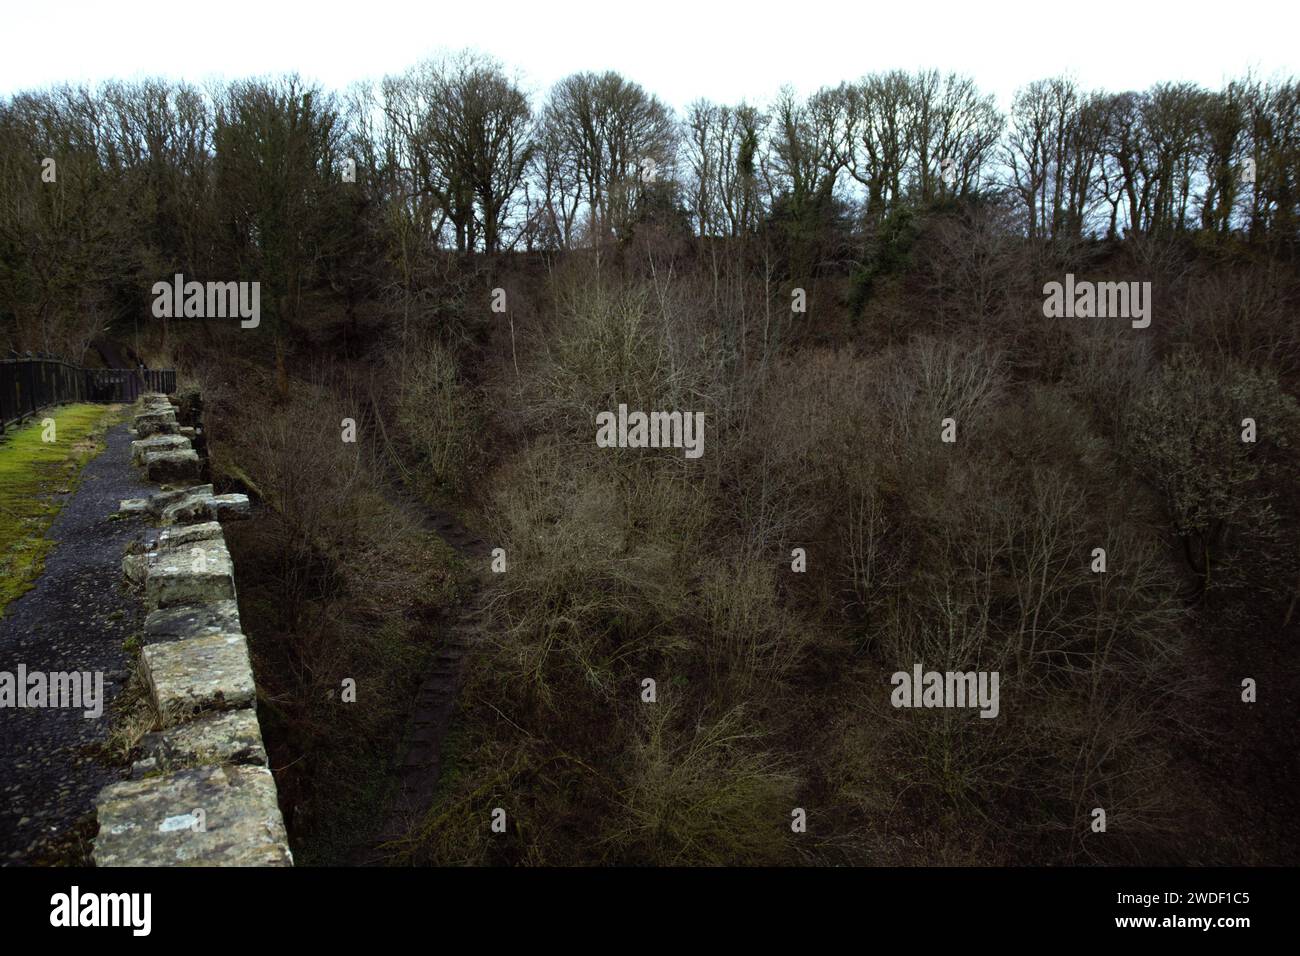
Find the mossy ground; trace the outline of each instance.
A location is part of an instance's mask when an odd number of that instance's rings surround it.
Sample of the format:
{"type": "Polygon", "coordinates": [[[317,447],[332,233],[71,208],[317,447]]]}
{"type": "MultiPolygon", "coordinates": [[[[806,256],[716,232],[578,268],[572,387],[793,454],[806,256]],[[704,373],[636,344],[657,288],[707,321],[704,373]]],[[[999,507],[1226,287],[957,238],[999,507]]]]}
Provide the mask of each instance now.
{"type": "Polygon", "coordinates": [[[121,406],[74,404],[47,410],[25,424],[6,431],[0,438],[0,617],[11,602],[31,588],[41,572],[46,554],[55,542],[45,536],[66,495],[76,487],[83,465],[103,448],[102,435],[120,416],[121,406]],[[46,419],[53,419],[53,441],[47,441],[46,419]]]}

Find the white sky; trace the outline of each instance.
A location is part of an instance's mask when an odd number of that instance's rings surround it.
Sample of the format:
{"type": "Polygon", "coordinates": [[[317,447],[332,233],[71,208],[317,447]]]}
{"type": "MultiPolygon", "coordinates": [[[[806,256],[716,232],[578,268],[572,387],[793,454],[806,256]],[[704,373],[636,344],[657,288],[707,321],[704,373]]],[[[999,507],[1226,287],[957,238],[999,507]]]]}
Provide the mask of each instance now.
{"type": "Polygon", "coordinates": [[[319,2],[146,0],[10,0],[0,19],[0,94],[53,83],[158,75],[189,80],[294,71],[338,90],[353,80],[397,72],[433,51],[471,46],[495,55],[539,93],[563,75],[582,69],[617,69],[678,109],[700,95],[718,101],[765,101],[785,82],[804,93],[879,69],[932,67],[969,73],[1006,108],[1017,85],[1067,71],[1089,88],[1140,89],[1160,80],[1189,80],[1213,87],[1252,68],[1261,76],[1297,72],[1300,0],[1051,0],[1002,2],[770,0],[462,0],[319,2]]]}

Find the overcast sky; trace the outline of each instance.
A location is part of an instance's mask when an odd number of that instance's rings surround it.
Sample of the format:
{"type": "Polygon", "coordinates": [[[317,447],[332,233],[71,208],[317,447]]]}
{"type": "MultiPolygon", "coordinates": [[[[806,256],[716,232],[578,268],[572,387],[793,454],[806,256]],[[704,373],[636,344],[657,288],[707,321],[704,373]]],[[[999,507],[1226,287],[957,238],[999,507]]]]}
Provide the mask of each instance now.
{"type": "Polygon", "coordinates": [[[538,92],[570,71],[615,68],[677,108],[700,96],[719,101],[765,100],[785,82],[804,92],[880,69],[932,67],[969,73],[1005,107],[1018,84],[1067,71],[1089,87],[1140,89],[1160,80],[1191,80],[1213,88],[1251,68],[1263,76],[1296,72],[1300,0],[1167,0],[1064,4],[1056,0],[967,3],[927,0],[876,2],[684,0],[532,0],[289,2],[274,0],[189,3],[184,0],[24,0],[6,4],[0,31],[0,94],[53,83],[158,75],[192,80],[294,71],[334,88],[399,70],[441,48],[475,47],[499,57],[538,92]]]}

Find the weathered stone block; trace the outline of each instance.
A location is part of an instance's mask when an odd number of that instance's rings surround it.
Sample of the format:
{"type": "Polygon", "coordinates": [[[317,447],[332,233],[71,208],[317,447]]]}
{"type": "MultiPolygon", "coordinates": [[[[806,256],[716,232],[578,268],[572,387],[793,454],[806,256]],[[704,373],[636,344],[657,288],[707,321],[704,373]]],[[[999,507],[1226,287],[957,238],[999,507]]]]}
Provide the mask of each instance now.
{"type": "Polygon", "coordinates": [[[200,541],[223,539],[222,529],[218,522],[212,521],[197,524],[165,528],[159,535],[157,541],[157,547],[159,551],[174,550],[179,547],[200,541]]]}
{"type": "Polygon", "coordinates": [[[163,525],[184,524],[213,521],[216,517],[211,504],[214,495],[210,494],[192,494],[166,506],[162,511],[160,519],[163,525]]]}
{"type": "Polygon", "coordinates": [[[146,438],[131,442],[132,461],[136,463],[142,463],[146,455],[151,452],[172,451],[186,450],[191,448],[190,439],[180,434],[156,434],[146,438]]]}
{"type": "Polygon", "coordinates": [[[215,516],[219,521],[238,520],[247,518],[250,513],[250,503],[247,495],[235,493],[214,496],[211,503],[215,516]]]}
{"type": "Polygon", "coordinates": [[[144,464],[148,480],[156,482],[171,482],[199,478],[201,465],[197,453],[191,449],[149,452],[144,457],[144,464]]]}
{"type": "Polygon", "coordinates": [[[136,415],[134,422],[135,430],[138,436],[143,439],[156,434],[178,434],[179,426],[174,411],[146,411],[136,415]]]}
{"type": "Polygon", "coordinates": [[[235,520],[247,517],[249,513],[249,501],[246,495],[238,494],[215,495],[209,494],[193,493],[162,508],[161,521],[163,525],[184,524],[217,520],[235,520]]]}
{"type": "Polygon", "coordinates": [[[150,610],[188,604],[201,604],[235,597],[233,570],[228,550],[222,539],[194,540],[187,545],[159,553],[157,559],[151,562],[145,584],[145,599],[150,610]]]}
{"type": "Polygon", "coordinates": [[[261,766],[216,766],[181,771],[164,776],[114,784],[101,791],[97,800],[99,830],[92,855],[97,866],[292,866],[292,859],[271,773],[261,766]]]}
{"type": "Polygon", "coordinates": [[[177,725],[165,731],[147,734],[141,744],[144,764],[140,771],[158,770],[167,771],[200,765],[225,763],[266,766],[267,759],[255,710],[248,708],[219,713],[177,725]]]}
{"type": "Polygon", "coordinates": [[[172,641],[220,633],[237,634],[242,632],[236,600],[221,600],[203,604],[181,606],[153,611],[146,616],[144,627],[146,642],[172,641]]]}
{"type": "Polygon", "coordinates": [[[223,634],[190,638],[168,643],[147,644],[142,651],[142,661],[152,696],[160,714],[169,720],[174,713],[184,715],[206,710],[218,710],[248,706],[255,700],[255,688],[246,641],[242,634],[223,634]]]}
{"type": "Polygon", "coordinates": [[[149,497],[149,508],[155,514],[161,516],[167,507],[193,496],[212,496],[214,487],[210,484],[204,484],[161,491],[149,497]]]}

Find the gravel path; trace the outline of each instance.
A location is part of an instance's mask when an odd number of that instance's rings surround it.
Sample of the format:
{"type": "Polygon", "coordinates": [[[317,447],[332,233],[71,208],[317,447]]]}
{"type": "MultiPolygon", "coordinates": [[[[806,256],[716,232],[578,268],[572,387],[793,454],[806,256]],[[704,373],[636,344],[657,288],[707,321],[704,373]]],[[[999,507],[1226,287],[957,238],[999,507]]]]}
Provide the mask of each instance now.
{"type": "Polygon", "coordinates": [[[124,423],[109,429],[106,449],[84,467],[78,488],[68,497],[47,533],[56,543],[34,588],[12,603],[0,624],[0,670],[15,673],[20,663],[31,671],[102,671],[106,703],[103,716],[88,720],[79,709],[0,709],[0,866],[51,862],[51,844],[68,842],[70,830],[93,813],[93,798],[102,786],[122,777],[122,771],[105,764],[96,749],[108,736],[112,702],[126,683],[128,662],[122,642],[141,627],[142,606],[121,584],[121,561],[128,541],[142,532],[140,519],[110,520],[122,498],[142,497],[154,491],[130,465],[130,436],[124,423]]]}

